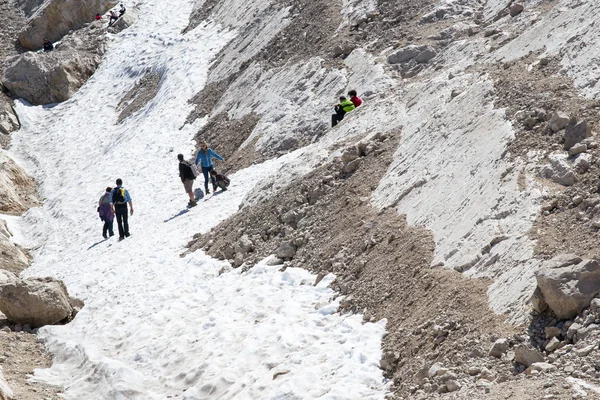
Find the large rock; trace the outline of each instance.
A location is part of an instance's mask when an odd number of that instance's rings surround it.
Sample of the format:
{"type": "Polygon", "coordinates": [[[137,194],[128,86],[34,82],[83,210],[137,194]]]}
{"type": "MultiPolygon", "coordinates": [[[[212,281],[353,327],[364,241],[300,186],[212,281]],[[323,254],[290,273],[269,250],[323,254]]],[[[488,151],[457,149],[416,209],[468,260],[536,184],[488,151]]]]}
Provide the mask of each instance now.
{"type": "Polygon", "coordinates": [[[33,178],[29,177],[26,172],[4,153],[0,153],[0,213],[15,215],[20,214],[31,207],[39,204],[36,195],[36,184],[33,178]]]}
{"type": "Polygon", "coordinates": [[[73,316],[75,311],[73,305],[75,301],[70,298],[66,287],[62,281],[50,277],[21,279],[10,271],[0,271],[0,309],[11,323],[28,324],[33,328],[51,324],[56,324],[73,316]]]}
{"type": "Polygon", "coordinates": [[[600,264],[594,260],[585,260],[573,255],[561,255],[543,263],[540,269],[536,274],[537,283],[544,301],[556,315],[559,319],[569,319],[579,314],[585,308],[589,306],[591,301],[600,291],[600,264]]]}
{"type": "Polygon", "coordinates": [[[30,17],[34,14],[37,9],[44,3],[44,0],[15,0],[15,4],[19,6],[25,15],[25,16],[30,17]]]}
{"type": "Polygon", "coordinates": [[[425,63],[432,59],[436,54],[435,50],[430,46],[424,45],[410,45],[400,49],[396,52],[392,54],[388,57],[388,62],[391,64],[397,64],[411,61],[413,59],[419,63],[425,63]]]}
{"type": "Polygon", "coordinates": [[[6,221],[0,219],[0,268],[6,270],[16,273],[23,271],[29,264],[29,259],[22,249],[11,242],[12,234],[8,228],[6,221]]]}
{"type": "Polygon", "coordinates": [[[20,127],[20,123],[16,114],[12,106],[11,102],[6,99],[2,98],[0,101],[0,132],[4,134],[9,134],[19,129],[20,127]]]}
{"type": "Polygon", "coordinates": [[[564,149],[568,150],[576,144],[581,142],[590,135],[591,131],[586,121],[582,121],[577,123],[576,121],[570,121],[566,126],[564,136],[564,149]]]}
{"type": "Polygon", "coordinates": [[[528,346],[524,345],[519,345],[515,350],[515,361],[528,367],[535,363],[539,363],[544,362],[544,358],[540,352],[528,346]]]}
{"type": "Polygon", "coordinates": [[[278,258],[285,259],[289,259],[293,258],[295,254],[297,249],[294,245],[287,241],[282,241],[284,242],[281,242],[277,250],[276,254],[278,258]]]}
{"type": "Polygon", "coordinates": [[[100,62],[105,50],[105,36],[98,31],[102,28],[102,21],[98,21],[66,38],[56,50],[46,53],[37,53],[29,52],[8,59],[2,81],[5,87],[16,96],[22,98],[35,105],[55,103],[67,100],[80,88],[95,71],[100,62]]]}
{"type": "Polygon", "coordinates": [[[568,155],[560,153],[553,153],[548,156],[550,163],[542,167],[540,171],[541,177],[552,180],[554,182],[564,186],[572,186],[577,181],[577,177],[568,160],[568,155]]]}
{"type": "Polygon", "coordinates": [[[570,120],[569,116],[563,113],[555,112],[552,116],[550,121],[548,125],[550,129],[554,132],[557,132],[561,130],[566,127],[570,120]]]}
{"type": "Polygon", "coordinates": [[[110,27],[108,29],[109,32],[115,34],[124,30],[130,27],[135,21],[135,16],[130,10],[126,10],[128,11],[122,16],[110,27]]]}
{"type": "Polygon", "coordinates": [[[58,41],[69,32],[83,27],[86,23],[94,21],[95,17],[97,13],[103,14],[111,8],[118,4],[118,0],[45,0],[43,3],[28,20],[27,25],[19,35],[19,42],[26,48],[33,50],[41,48],[44,40],[48,39],[53,42],[58,41]]]}

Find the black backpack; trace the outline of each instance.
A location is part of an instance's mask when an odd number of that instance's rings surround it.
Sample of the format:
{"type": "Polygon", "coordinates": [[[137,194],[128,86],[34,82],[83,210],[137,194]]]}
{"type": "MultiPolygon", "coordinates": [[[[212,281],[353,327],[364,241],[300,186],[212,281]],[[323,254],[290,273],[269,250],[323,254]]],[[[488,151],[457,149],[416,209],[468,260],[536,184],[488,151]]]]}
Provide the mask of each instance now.
{"type": "Polygon", "coordinates": [[[113,192],[112,201],[113,199],[113,204],[121,204],[125,203],[125,197],[124,199],[125,189],[121,187],[122,188],[115,188],[113,192]]]}

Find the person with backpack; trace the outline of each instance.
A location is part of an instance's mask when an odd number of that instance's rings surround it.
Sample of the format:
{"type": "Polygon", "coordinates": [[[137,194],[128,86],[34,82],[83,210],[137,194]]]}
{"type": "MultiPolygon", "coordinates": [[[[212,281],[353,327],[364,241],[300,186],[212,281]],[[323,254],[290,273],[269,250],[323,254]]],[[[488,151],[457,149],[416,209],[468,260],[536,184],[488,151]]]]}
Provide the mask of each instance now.
{"type": "Polygon", "coordinates": [[[111,26],[118,20],[119,16],[119,15],[116,10],[111,10],[109,14],[109,22],[108,26],[110,27],[111,26]]]}
{"type": "MultiPolygon", "coordinates": [[[[211,159],[213,157],[218,159],[224,162],[224,159],[212,150],[205,141],[200,141],[200,149],[197,154],[195,161],[195,165],[198,165],[200,163],[202,172],[205,180],[205,193],[208,194],[210,193],[208,186],[209,179],[209,175],[210,171],[214,170],[214,166],[211,159]]],[[[211,177],[213,192],[217,188],[215,179],[211,177]]]]}
{"type": "Polygon", "coordinates": [[[194,194],[193,189],[193,184],[196,177],[193,170],[191,164],[184,160],[183,154],[178,154],[179,166],[179,176],[183,184],[185,191],[189,195],[189,200],[188,207],[193,207],[197,205],[194,194]]]}
{"type": "Polygon", "coordinates": [[[212,170],[210,173],[212,179],[216,182],[216,186],[220,188],[221,188],[222,191],[226,191],[230,183],[230,179],[226,177],[226,176],[222,174],[218,174],[216,170],[212,170]]]}
{"type": "Polygon", "coordinates": [[[114,217],[115,215],[112,209],[111,204],[111,194],[112,188],[108,186],[103,196],[99,199],[98,206],[98,211],[100,218],[104,223],[102,236],[106,239],[108,239],[108,234],[111,238],[114,235],[113,228],[114,217]]]}
{"type": "Polygon", "coordinates": [[[335,127],[339,122],[343,120],[345,114],[355,109],[354,104],[344,96],[340,96],[340,103],[335,106],[335,114],[332,115],[332,127],[335,127]]]}
{"type": "Polygon", "coordinates": [[[111,207],[114,214],[116,214],[119,233],[119,241],[120,241],[130,236],[128,221],[128,209],[127,204],[129,204],[130,211],[130,215],[133,215],[134,211],[131,197],[128,191],[122,187],[123,181],[119,177],[116,181],[117,186],[111,190],[111,207]]]}

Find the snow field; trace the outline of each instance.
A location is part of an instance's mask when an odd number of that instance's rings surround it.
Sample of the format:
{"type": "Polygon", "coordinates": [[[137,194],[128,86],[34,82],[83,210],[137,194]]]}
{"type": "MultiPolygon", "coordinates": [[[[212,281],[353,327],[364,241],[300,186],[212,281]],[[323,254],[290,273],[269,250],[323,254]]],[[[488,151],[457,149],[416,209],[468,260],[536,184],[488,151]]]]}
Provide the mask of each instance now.
{"type": "Polygon", "coordinates": [[[36,378],[66,387],[65,399],[213,399],[383,399],[387,389],[378,366],[384,323],[362,325],[361,316],[340,316],[330,288],[331,275],[314,288],[314,276],[305,271],[260,265],[243,274],[240,270],[227,271],[227,264],[211,259],[201,252],[179,257],[193,234],[206,231],[237,211],[243,199],[255,186],[295,160],[296,152],[233,174],[231,189],[186,210],[187,197],[178,176],[176,153],[192,156],[192,138],[202,122],[182,126],[191,108],[186,102],[204,86],[210,60],[236,34],[213,25],[202,25],[185,36],[181,34],[193,5],[185,0],[167,2],[149,0],[136,2],[138,22],[114,38],[99,70],[70,101],[51,107],[16,106],[23,128],[15,135],[12,155],[40,181],[44,207],[30,210],[18,225],[25,244],[36,247],[29,275],[52,275],[64,280],[72,294],[83,299],[86,305],[70,325],[43,328],[40,334],[55,357],[53,368],[37,372],[36,378]],[[131,237],[122,242],[101,240],[101,223],[96,214],[97,199],[119,176],[132,195],[135,212],[130,219],[131,237]],[[147,70],[162,74],[159,93],[143,110],[117,125],[118,102],[147,70]]]}

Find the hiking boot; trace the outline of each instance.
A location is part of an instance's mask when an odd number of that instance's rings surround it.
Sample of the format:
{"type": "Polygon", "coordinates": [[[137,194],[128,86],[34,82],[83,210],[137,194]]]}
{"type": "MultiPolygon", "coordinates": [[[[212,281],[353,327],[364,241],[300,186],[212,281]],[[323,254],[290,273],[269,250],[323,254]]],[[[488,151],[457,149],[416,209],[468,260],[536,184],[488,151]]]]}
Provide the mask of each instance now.
{"type": "Polygon", "coordinates": [[[120,236],[118,240],[119,242],[125,239],[125,237],[124,236],[120,236]]]}
{"type": "Polygon", "coordinates": [[[108,236],[105,234],[102,235],[104,239],[108,239],[108,236]]]}
{"type": "Polygon", "coordinates": [[[206,195],[210,194],[210,191],[207,187],[205,191],[206,195]]]}
{"type": "Polygon", "coordinates": [[[216,192],[217,190],[217,186],[213,186],[213,192],[216,192]]]}
{"type": "Polygon", "coordinates": [[[191,201],[189,202],[188,203],[188,207],[193,207],[197,205],[197,202],[195,201],[191,201]]]}

